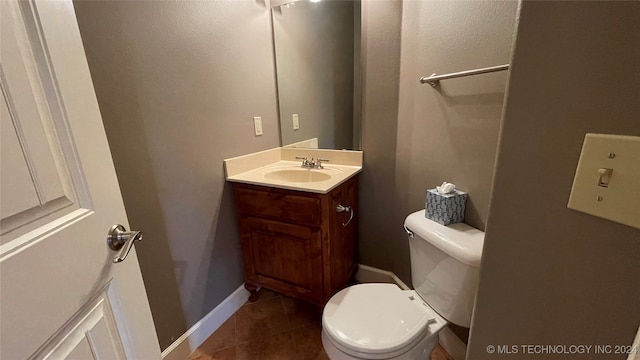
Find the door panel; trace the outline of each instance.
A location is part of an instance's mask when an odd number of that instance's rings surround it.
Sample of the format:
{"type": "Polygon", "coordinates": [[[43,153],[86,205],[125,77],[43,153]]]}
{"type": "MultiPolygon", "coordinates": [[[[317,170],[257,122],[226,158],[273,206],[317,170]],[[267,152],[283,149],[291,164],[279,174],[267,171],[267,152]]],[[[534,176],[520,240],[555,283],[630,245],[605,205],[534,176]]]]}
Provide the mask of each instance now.
{"type": "Polygon", "coordinates": [[[53,338],[33,358],[54,359],[104,359],[114,360],[125,359],[124,349],[119,338],[111,306],[106,291],[94,301],[89,302],[70,322],[68,330],[53,338]]]}
{"type": "Polygon", "coordinates": [[[38,197],[32,182],[28,167],[26,162],[16,133],[13,127],[7,105],[3,96],[0,112],[0,144],[1,148],[0,171],[2,174],[2,183],[0,187],[0,199],[12,199],[12,201],[0,201],[0,213],[1,219],[5,219],[20,212],[40,205],[38,197]]]}
{"type": "Polygon", "coordinates": [[[29,231],[80,208],[76,202],[77,194],[86,193],[83,179],[71,179],[67,158],[78,168],[77,159],[62,152],[61,140],[70,144],[68,122],[59,109],[61,101],[57,93],[46,94],[45,89],[56,87],[55,79],[47,68],[46,49],[38,38],[38,33],[29,28],[29,24],[37,24],[32,13],[20,9],[29,10],[24,6],[16,6],[4,1],[1,9],[3,14],[1,28],[3,36],[0,45],[0,85],[2,92],[2,162],[0,170],[3,174],[1,187],[2,203],[0,244],[4,245],[29,231]]]}
{"type": "Polygon", "coordinates": [[[124,262],[115,265],[112,260],[115,255],[106,245],[107,230],[114,224],[128,225],[71,1],[0,1],[0,63],[2,151],[0,182],[2,205],[0,228],[0,330],[2,337],[0,359],[52,358],[160,359],[160,351],[134,248],[124,262]]]}

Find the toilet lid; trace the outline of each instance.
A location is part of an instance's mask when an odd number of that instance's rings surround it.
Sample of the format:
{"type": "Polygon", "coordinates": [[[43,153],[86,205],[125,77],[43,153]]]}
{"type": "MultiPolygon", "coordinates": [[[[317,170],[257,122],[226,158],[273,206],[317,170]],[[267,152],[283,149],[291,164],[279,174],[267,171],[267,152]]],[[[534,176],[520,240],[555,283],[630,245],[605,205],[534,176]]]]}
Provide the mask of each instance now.
{"type": "MultiPolygon", "coordinates": [[[[427,307],[415,293],[410,291],[403,291],[394,284],[359,284],[342,290],[333,296],[326,305],[323,312],[323,327],[326,333],[336,342],[345,348],[359,353],[378,354],[395,352],[406,347],[421,338],[428,329],[428,321],[434,317],[432,312],[427,311],[427,307]],[[409,298],[412,294],[419,302],[419,306],[409,298]]],[[[438,320],[443,321],[438,315],[438,320]]]]}

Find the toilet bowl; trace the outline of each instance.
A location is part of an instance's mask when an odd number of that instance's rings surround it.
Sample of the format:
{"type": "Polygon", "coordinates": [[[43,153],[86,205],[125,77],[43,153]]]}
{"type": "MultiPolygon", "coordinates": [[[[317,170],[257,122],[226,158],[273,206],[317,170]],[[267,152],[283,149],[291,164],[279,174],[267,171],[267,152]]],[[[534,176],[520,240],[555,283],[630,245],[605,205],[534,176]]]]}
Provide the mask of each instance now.
{"type": "Polygon", "coordinates": [[[441,225],[425,218],[423,209],[408,216],[404,226],[409,235],[412,279],[415,290],[402,290],[394,284],[375,283],[355,285],[344,289],[334,295],[324,307],[322,321],[323,328],[322,341],[326,352],[331,360],[379,359],[410,360],[427,359],[438,342],[438,333],[449,322],[469,328],[478,279],[480,260],[484,238],[484,233],[465,224],[441,225]]]}
{"type": "Polygon", "coordinates": [[[322,341],[328,355],[332,360],[349,359],[426,359],[438,341],[438,332],[448,323],[443,318],[421,300],[414,290],[402,290],[393,284],[359,284],[342,290],[331,298],[324,308],[322,341]]]}

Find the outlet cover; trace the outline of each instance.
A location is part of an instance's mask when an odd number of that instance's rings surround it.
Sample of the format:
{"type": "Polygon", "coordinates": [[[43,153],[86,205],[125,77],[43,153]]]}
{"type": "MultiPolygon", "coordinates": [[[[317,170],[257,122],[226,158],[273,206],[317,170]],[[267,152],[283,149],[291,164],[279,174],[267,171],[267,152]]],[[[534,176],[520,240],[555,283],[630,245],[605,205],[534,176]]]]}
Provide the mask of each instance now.
{"type": "Polygon", "coordinates": [[[263,136],[262,123],[261,117],[254,117],[254,123],[255,135],[258,136],[263,136]]]}
{"type": "Polygon", "coordinates": [[[299,115],[297,114],[293,114],[292,117],[293,126],[293,130],[298,130],[300,126],[299,123],[299,115]]]}

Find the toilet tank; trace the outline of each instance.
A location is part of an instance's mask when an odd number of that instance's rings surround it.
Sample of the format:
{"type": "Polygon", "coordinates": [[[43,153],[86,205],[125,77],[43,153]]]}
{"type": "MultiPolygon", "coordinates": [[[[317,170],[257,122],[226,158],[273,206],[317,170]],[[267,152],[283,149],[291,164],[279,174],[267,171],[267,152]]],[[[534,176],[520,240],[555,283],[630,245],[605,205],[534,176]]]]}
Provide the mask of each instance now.
{"type": "Polygon", "coordinates": [[[425,218],[425,209],[411,214],[405,219],[405,227],[409,233],[411,269],[414,289],[426,303],[443,317],[454,324],[465,327],[470,327],[472,311],[479,278],[479,270],[485,233],[464,223],[458,223],[444,226],[425,218]]]}

